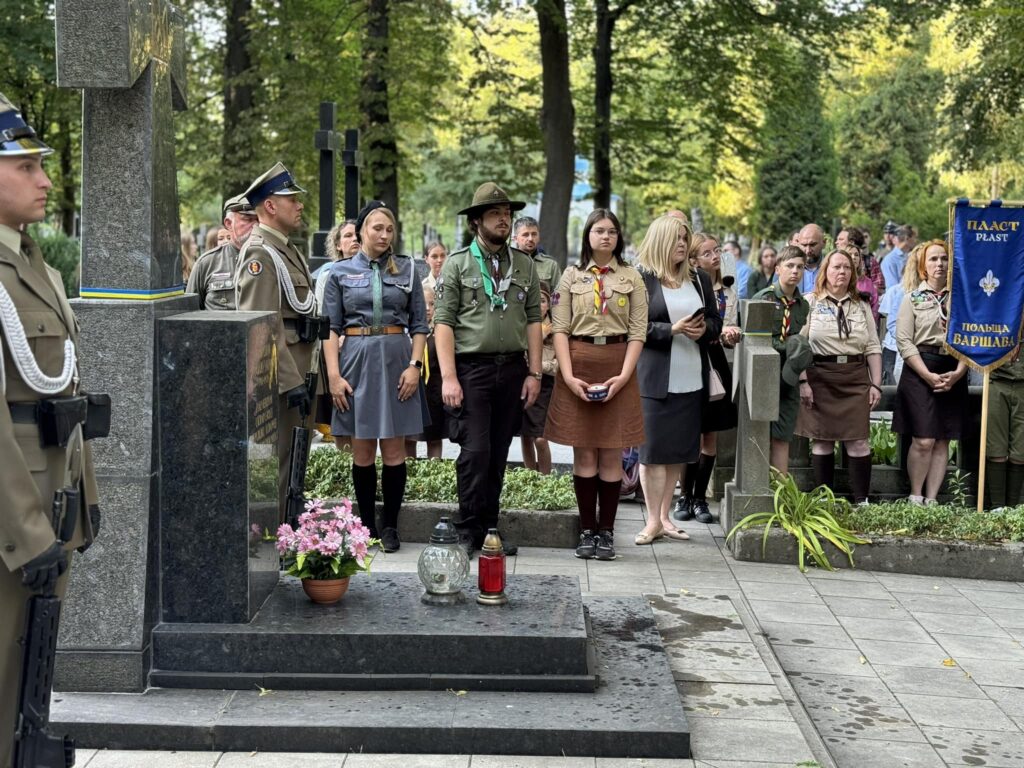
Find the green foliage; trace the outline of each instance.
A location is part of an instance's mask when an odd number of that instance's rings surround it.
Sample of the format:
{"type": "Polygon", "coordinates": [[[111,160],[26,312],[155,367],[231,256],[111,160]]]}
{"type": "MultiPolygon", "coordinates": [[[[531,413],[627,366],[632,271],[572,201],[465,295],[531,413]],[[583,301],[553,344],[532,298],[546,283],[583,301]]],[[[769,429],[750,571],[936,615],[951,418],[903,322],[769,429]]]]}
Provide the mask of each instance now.
{"type": "Polygon", "coordinates": [[[898,460],[898,435],[892,431],[889,420],[882,419],[877,421],[872,420],[870,427],[869,441],[873,464],[881,464],[896,465],[898,460]]]}
{"type": "Polygon", "coordinates": [[[41,249],[45,262],[60,272],[66,293],[69,298],[77,297],[79,293],[80,281],[80,259],[81,245],[78,239],[68,237],[63,232],[50,230],[45,232],[36,227],[37,231],[33,233],[33,237],[41,249]]]}
{"type": "Polygon", "coordinates": [[[262,459],[250,459],[248,468],[249,496],[249,501],[272,501],[278,499],[278,464],[276,456],[262,459]]]}
{"type": "Polygon", "coordinates": [[[953,499],[953,506],[965,508],[970,505],[970,498],[971,490],[970,483],[971,473],[965,473],[961,470],[957,469],[947,477],[946,485],[948,492],[953,499]]]}
{"type": "MultiPolygon", "coordinates": [[[[524,468],[510,468],[506,473],[500,505],[507,509],[559,510],[574,508],[576,503],[571,476],[554,474],[546,476],[524,468]]],[[[311,451],[306,478],[307,498],[354,498],[354,492],[351,479],[351,452],[324,448],[311,451]]],[[[411,459],[406,461],[407,469],[406,500],[411,501],[450,503],[458,503],[455,462],[451,460],[419,460],[411,459]]]]}
{"type": "Polygon", "coordinates": [[[763,548],[767,548],[767,542],[772,526],[777,524],[795,538],[798,546],[797,563],[801,571],[806,571],[806,560],[808,553],[817,566],[829,570],[834,570],[824,550],[822,539],[830,543],[846,555],[853,567],[853,546],[870,542],[855,535],[840,521],[841,514],[850,508],[849,503],[835,496],[828,486],[820,486],[808,492],[801,491],[791,475],[782,475],[772,468],[772,484],[774,488],[774,508],[772,512],[755,513],[744,518],[729,531],[727,539],[735,535],[737,531],[752,527],[764,526],[763,548]]]}
{"type": "Polygon", "coordinates": [[[845,508],[836,514],[837,521],[853,530],[872,535],[987,542],[1010,541],[1024,541],[1024,506],[995,511],[977,512],[973,509],[962,505],[962,498],[952,504],[924,506],[911,504],[904,500],[887,503],[845,508]]]}

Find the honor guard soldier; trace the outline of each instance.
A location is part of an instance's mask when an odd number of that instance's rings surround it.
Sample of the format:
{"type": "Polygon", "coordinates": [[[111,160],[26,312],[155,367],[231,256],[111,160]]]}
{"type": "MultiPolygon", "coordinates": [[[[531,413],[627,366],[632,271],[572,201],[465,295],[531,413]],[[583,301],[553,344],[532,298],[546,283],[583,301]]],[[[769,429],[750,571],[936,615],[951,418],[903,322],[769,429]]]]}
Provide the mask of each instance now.
{"type": "MultiPolygon", "coordinates": [[[[524,409],[536,401],[543,375],[540,290],[533,259],[508,245],[512,212],[523,209],[524,203],[511,200],[497,184],[488,181],[477,189],[471,205],[458,213],[467,216],[474,239],[468,248],[453,252],[446,261],[436,286],[435,325],[436,348],[442,376],[442,398],[449,417],[449,436],[462,447],[457,462],[460,519],[456,524],[469,554],[481,547],[487,528],[497,527],[500,499],[509,446],[520,425],[524,409]]],[[[515,554],[515,547],[506,546],[506,554],[515,554]]]]}
{"type": "Polygon", "coordinates": [[[186,290],[199,296],[201,308],[207,310],[235,310],[235,275],[238,265],[238,256],[257,220],[252,207],[242,194],[225,201],[223,226],[231,235],[231,239],[202,254],[190,274],[186,290]]]}
{"type": "MultiPolygon", "coordinates": [[[[48,597],[51,604],[65,592],[71,549],[88,547],[99,526],[97,491],[88,442],[87,416],[102,416],[100,407],[88,407],[97,397],[79,393],[76,355],[78,324],[65,295],[60,273],[45,264],[40,249],[25,232],[26,225],[43,220],[50,183],[41,160],[52,151],[23,120],[11,103],[0,93],[0,355],[0,390],[6,400],[0,410],[0,615],[0,766],[10,767],[17,749],[20,764],[41,749],[39,739],[51,739],[44,732],[49,697],[48,680],[33,702],[19,694],[27,645],[39,654],[34,642],[22,641],[30,605],[48,597]],[[21,718],[27,704],[42,707],[41,717],[21,718]]],[[[38,684],[38,675],[24,674],[38,684]]],[[[73,761],[73,746],[66,746],[73,761]]]]}
{"type": "Polygon", "coordinates": [[[279,162],[253,182],[244,194],[255,212],[258,221],[241,251],[236,276],[236,306],[239,311],[272,311],[278,313],[277,348],[277,367],[279,398],[278,444],[279,470],[279,506],[283,520],[288,488],[292,431],[297,426],[309,427],[308,417],[311,394],[307,388],[305,376],[310,371],[313,347],[319,331],[313,283],[306,260],[288,240],[289,235],[300,228],[303,205],[298,195],[305,192],[295,181],[283,164],[279,162]]]}

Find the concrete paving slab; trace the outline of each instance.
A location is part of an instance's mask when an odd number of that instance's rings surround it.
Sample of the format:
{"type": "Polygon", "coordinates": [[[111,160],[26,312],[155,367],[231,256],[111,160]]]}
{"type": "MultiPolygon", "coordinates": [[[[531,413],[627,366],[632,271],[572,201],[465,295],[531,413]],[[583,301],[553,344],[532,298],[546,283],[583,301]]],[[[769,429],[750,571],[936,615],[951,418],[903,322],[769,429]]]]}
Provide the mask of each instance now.
{"type": "Polygon", "coordinates": [[[694,768],[694,761],[687,759],[679,759],[675,760],[644,758],[597,758],[595,768],[694,768]]]}
{"type": "Polygon", "coordinates": [[[690,641],[665,646],[670,666],[676,679],[741,683],[746,682],[763,683],[770,680],[770,675],[754,645],[749,643],[690,641]]]}
{"type": "Polygon", "coordinates": [[[992,580],[978,579],[948,579],[949,583],[953,586],[958,589],[962,588],[970,590],[985,590],[1001,592],[1018,593],[1024,593],[1024,585],[1018,582],[992,580]]]}
{"type": "Polygon", "coordinates": [[[688,716],[719,717],[725,719],[753,719],[792,722],[792,715],[786,702],[779,693],[775,685],[748,685],[748,684],[680,682],[678,686],[684,701],[684,708],[688,716]]]}
{"type": "Polygon", "coordinates": [[[741,580],[740,584],[747,599],[752,600],[784,601],[794,603],[803,603],[815,605],[824,605],[823,601],[812,586],[804,584],[785,584],[741,580]]]}
{"type": "Polygon", "coordinates": [[[814,759],[796,723],[784,723],[773,721],[723,719],[711,717],[691,717],[690,721],[694,754],[700,755],[700,759],[716,766],[720,760],[756,762],[765,757],[776,762],[780,760],[793,764],[814,759]]]}
{"type": "Polygon", "coordinates": [[[958,592],[977,606],[984,608],[996,608],[1003,609],[1024,610],[1024,591],[1010,592],[997,592],[989,590],[982,590],[966,587],[959,587],[958,592]]]}
{"type": "Polygon", "coordinates": [[[780,645],[773,648],[783,668],[788,672],[800,672],[805,674],[830,674],[847,675],[855,677],[874,677],[875,673],[866,662],[861,661],[862,653],[855,649],[837,649],[812,647],[784,646],[780,645]]]}
{"type": "Polygon", "coordinates": [[[900,619],[875,619],[860,617],[839,617],[840,622],[844,629],[853,638],[859,640],[885,640],[897,638],[904,642],[926,643],[930,645],[933,641],[931,637],[916,621],[900,619]]]}
{"type": "Polygon", "coordinates": [[[1017,688],[990,686],[984,686],[982,691],[1007,715],[1014,718],[1024,718],[1024,689],[1017,688]]]}
{"type": "Polygon", "coordinates": [[[836,761],[843,768],[945,768],[946,764],[930,744],[901,741],[878,740],[859,738],[826,737],[825,742],[836,761]]]}
{"type": "Polygon", "coordinates": [[[572,757],[561,758],[555,757],[519,757],[475,755],[472,760],[473,768],[594,768],[595,762],[594,758],[572,757]]]}
{"type": "Polygon", "coordinates": [[[968,635],[978,637],[1002,638],[1011,637],[1010,633],[1001,627],[992,619],[986,616],[967,616],[938,613],[919,612],[915,611],[914,618],[925,630],[941,642],[941,636],[947,634],[968,635]]]}
{"type": "Polygon", "coordinates": [[[981,658],[1017,662],[1024,662],[1024,649],[1020,641],[1010,638],[965,636],[967,635],[944,634],[935,639],[953,658],[981,658]]]}
{"type": "Polygon", "coordinates": [[[933,695],[942,694],[950,697],[985,698],[985,694],[976,682],[960,667],[948,667],[942,666],[930,668],[895,666],[872,664],[880,679],[893,693],[933,695]]]}
{"type": "MultiPolygon", "coordinates": [[[[347,754],[290,753],[253,752],[231,752],[222,754],[215,768],[282,768],[300,765],[304,768],[339,768],[346,763],[347,754]]],[[[453,757],[451,763],[445,764],[445,768],[467,768],[469,756],[453,757]]],[[[367,755],[363,757],[389,757],[367,755]]],[[[374,765],[365,762],[364,766],[374,765]]]]}
{"type": "Polygon", "coordinates": [[[925,576],[909,574],[882,573],[876,572],[877,581],[891,591],[912,592],[931,594],[935,593],[942,594],[949,594],[955,589],[944,577],[925,576]]]}
{"type": "Polygon", "coordinates": [[[805,576],[809,579],[827,581],[840,581],[874,583],[878,583],[876,578],[874,572],[870,571],[854,569],[841,569],[830,571],[815,567],[808,567],[805,576]]]}
{"type": "Polygon", "coordinates": [[[840,627],[819,625],[802,625],[798,623],[786,623],[761,621],[761,626],[773,646],[778,645],[813,646],[821,648],[856,649],[855,645],[845,630],[840,627]]]}
{"type": "Polygon", "coordinates": [[[727,569],[720,571],[705,570],[699,571],[685,571],[661,567],[661,576],[667,591],[674,592],[682,589],[704,593],[738,589],[738,585],[735,579],[727,569]]]}
{"type": "Polygon", "coordinates": [[[839,737],[925,743],[926,739],[917,725],[901,706],[887,707],[874,704],[839,703],[807,704],[808,712],[822,737],[839,737]]]}
{"type": "Polygon", "coordinates": [[[645,595],[654,614],[665,648],[674,647],[680,641],[690,641],[698,639],[716,642],[738,642],[749,643],[750,639],[746,629],[729,601],[692,597],[677,597],[661,595],[645,595]]]}
{"type": "Polygon", "coordinates": [[[799,695],[801,702],[807,705],[865,706],[900,707],[899,702],[882,681],[875,677],[854,676],[830,674],[799,673],[790,675],[790,681],[799,695]]]}
{"type": "Polygon", "coordinates": [[[890,601],[850,597],[828,596],[823,596],[824,603],[836,617],[877,618],[911,620],[913,616],[895,598],[890,601]]]}
{"type": "Polygon", "coordinates": [[[838,626],[838,622],[827,605],[796,604],[780,601],[750,600],[750,605],[758,621],[823,625],[830,626],[838,626]]]}
{"type": "Polygon", "coordinates": [[[825,596],[850,597],[881,600],[892,600],[890,593],[881,585],[876,582],[832,579],[812,579],[811,583],[817,594],[825,596]]]}
{"type": "Polygon", "coordinates": [[[986,608],[983,613],[1001,627],[1005,629],[1013,629],[1024,630],[1024,611],[1020,610],[991,608],[986,608]]]}
{"type": "Polygon", "coordinates": [[[934,613],[938,612],[950,614],[981,615],[983,610],[966,598],[959,594],[950,593],[946,594],[914,592],[903,592],[891,589],[891,593],[898,602],[912,612],[921,611],[934,613]]]}
{"type": "Polygon", "coordinates": [[[1017,727],[999,708],[994,702],[984,699],[956,698],[940,695],[897,694],[897,699],[916,722],[922,726],[932,726],[956,729],[972,728],[982,730],[994,730],[1020,732],[1017,727]]]}
{"type": "Polygon", "coordinates": [[[1016,734],[996,731],[961,729],[943,729],[926,727],[922,730],[938,754],[950,765],[963,764],[993,768],[1020,768],[1024,763],[1024,734],[1016,734]]]}
{"type": "Polygon", "coordinates": [[[778,584],[795,584],[806,585],[807,581],[806,577],[794,566],[731,561],[730,566],[736,579],[744,581],[753,581],[778,584]]]}
{"type": "Polygon", "coordinates": [[[99,750],[88,763],[95,768],[139,768],[143,766],[150,768],[214,768],[220,756],[220,752],[206,752],[186,751],[176,752],[103,750],[99,750]]]}
{"type": "Polygon", "coordinates": [[[958,663],[963,670],[970,674],[974,681],[980,686],[1004,686],[1024,688],[1024,665],[1002,661],[986,659],[967,658],[958,663]]]}
{"type": "Polygon", "coordinates": [[[934,667],[941,666],[943,661],[948,655],[941,646],[934,642],[926,643],[914,643],[895,641],[856,639],[855,641],[863,653],[872,664],[881,664],[899,666],[934,667]]]}

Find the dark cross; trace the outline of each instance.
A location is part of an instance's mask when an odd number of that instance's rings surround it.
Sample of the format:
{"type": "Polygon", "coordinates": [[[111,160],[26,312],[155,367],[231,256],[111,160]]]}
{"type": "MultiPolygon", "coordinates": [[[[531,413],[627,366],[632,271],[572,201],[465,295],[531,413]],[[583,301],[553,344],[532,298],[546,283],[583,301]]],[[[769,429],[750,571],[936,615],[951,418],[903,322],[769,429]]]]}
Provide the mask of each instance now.
{"type": "Polygon", "coordinates": [[[336,188],[336,154],[339,150],[339,136],[335,129],[336,107],[335,102],[320,102],[320,128],[314,135],[314,147],[320,151],[319,164],[319,230],[313,234],[313,241],[310,265],[311,272],[330,260],[327,251],[327,237],[335,222],[336,188]]]}
{"type": "Polygon", "coordinates": [[[345,219],[355,219],[361,207],[360,186],[360,168],[362,161],[361,154],[358,149],[359,143],[359,129],[347,129],[345,133],[345,147],[342,153],[342,160],[345,167],[345,219]]]}
{"type": "Polygon", "coordinates": [[[182,110],[186,107],[183,17],[167,0],[56,0],[57,85],[83,89],[82,298],[116,298],[155,299],[181,290],[182,278],[172,109],[182,110]]]}

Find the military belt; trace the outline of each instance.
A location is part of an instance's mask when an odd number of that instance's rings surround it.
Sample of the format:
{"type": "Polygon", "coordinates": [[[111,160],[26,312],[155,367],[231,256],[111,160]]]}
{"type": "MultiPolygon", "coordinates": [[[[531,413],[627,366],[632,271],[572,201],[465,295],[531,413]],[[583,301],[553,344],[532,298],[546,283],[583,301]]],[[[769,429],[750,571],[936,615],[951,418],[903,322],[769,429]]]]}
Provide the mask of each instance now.
{"type": "Polygon", "coordinates": [[[580,341],[594,345],[605,345],[626,343],[628,340],[628,336],[624,334],[619,335],[605,336],[570,336],[572,340],[580,341]]]}
{"type": "Polygon", "coordinates": [[[367,336],[388,335],[401,334],[406,332],[405,327],[396,325],[389,325],[387,326],[379,326],[345,327],[342,331],[345,336],[367,336]]]}
{"type": "Polygon", "coordinates": [[[949,355],[942,346],[936,345],[917,345],[918,353],[942,356],[948,357],[949,355]]]}
{"type": "Polygon", "coordinates": [[[836,363],[840,364],[857,363],[862,363],[866,357],[862,355],[814,355],[814,363],[836,363]]]}
{"type": "Polygon", "coordinates": [[[34,424],[38,422],[39,402],[29,402],[27,403],[9,403],[8,406],[11,414],[12,422],[26,424],[30,423],[34,424]]]}

